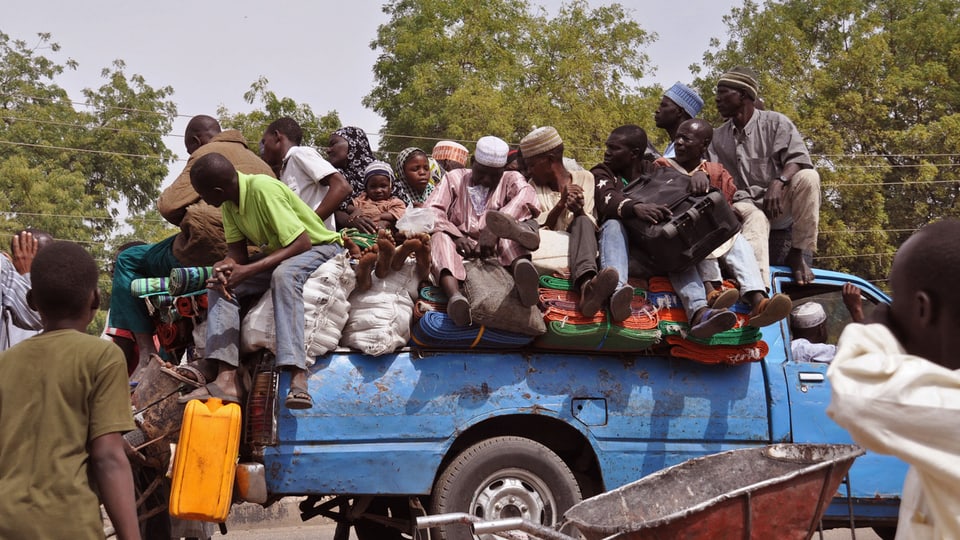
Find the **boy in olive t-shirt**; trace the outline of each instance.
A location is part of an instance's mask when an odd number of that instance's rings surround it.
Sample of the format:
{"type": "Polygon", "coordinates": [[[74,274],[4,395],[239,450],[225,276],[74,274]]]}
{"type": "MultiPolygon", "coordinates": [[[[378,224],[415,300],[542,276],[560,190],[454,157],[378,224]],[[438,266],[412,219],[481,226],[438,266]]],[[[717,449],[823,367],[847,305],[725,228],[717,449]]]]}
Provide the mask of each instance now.
{"type": "Polygon", "coordinates": [[[98,504],[102,501],[120,540],[139,539],[133,480],[121,433],[134,429],[125,361],[122,351],[111,342],[83,333],[99,307],[98,269],[92,257],[79,245],[69,242],[54,242],[38,253],[31,266],[32,289],[28,294],[28,303],[41,314],[44,332],[0,353],[0,485],[4,494],[0,499],[0,538],[75,539],[104,539],[104,531],[98,504]],[[99,500],[91,479],[98,485],[99,500]]]}

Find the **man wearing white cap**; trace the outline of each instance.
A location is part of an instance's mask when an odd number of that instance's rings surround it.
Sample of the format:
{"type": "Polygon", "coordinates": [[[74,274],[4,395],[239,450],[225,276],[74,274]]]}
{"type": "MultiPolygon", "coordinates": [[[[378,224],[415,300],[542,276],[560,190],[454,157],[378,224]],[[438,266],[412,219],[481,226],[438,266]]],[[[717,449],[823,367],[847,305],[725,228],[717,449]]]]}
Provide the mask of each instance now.
{"type": "Polygon", "coordinates": [[[665,159],[675,157],[674,144],[680,124],[689,119],[696,118],[705,103],[695,90],[679,82],[677,82],[665,92],[655,112],[654,117],[656,126],[666,131],[670,141],[662,155],[665,159]]]}
{"type": "MultiPolygon", "coordinates": [[[[790,315],[790,325],[792,337],[791,348],[794,362],[819,362],[828,363],[832,361],[836,353],[836,346],[825,342],[827,338],[826,313],[822,305],[813,301],[800,304],[793,308],[790,315]]],[[[862,308],[861,290],[853,284],[848,283],[843,286],[843,301],[854,322],[861,322],[865,319],[862,308]]]]}
{"type": "Polygon", "coordinates": [[[521,302],[524,306],[533,306],[538,300],[538,274],[530,259],[530,251],[539,247],[539,237],[536,231],[520,222],[536,217],[537,199],[533,188],[519,172],[505,170],[509,148],[506,142],[496,137],[486,136],[478,140],[471,168],[449,171],[426,201],[425,206],[434,209],[436,217],[435,230],[431,238],[431,253],[432,269],[442,289],[448,298],[447,312],[455,324],[463,326],[472,323],[469,303],[461,291],[461,284],[466,277],[463,259],[496,255],[502,265],[511,269],[521,302]],[[492,215],[499,226],[496,234],[487,227],[492,215]]]}

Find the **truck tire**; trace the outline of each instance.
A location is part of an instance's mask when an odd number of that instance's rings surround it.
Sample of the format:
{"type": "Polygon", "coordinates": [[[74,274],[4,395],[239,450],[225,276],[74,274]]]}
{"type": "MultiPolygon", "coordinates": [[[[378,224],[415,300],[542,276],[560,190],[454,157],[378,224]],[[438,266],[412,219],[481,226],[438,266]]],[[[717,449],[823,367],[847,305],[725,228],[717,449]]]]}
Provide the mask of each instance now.
{"type": "MultiPolygon", "coordinates": [[[[565,511],[582,499],[579,485],[566,463],[544,445],[522,437],[504,436],[484,440],[466,449],[451,462],[435,482],[430,507],[430,515],[460,512],[467,513],[485,520],[520,517],[549,526],[555,525],[565,511]]],[[[469,526],[455,524],[438,528],[438,537],[445,540],[473,539],[469,526]]]]}

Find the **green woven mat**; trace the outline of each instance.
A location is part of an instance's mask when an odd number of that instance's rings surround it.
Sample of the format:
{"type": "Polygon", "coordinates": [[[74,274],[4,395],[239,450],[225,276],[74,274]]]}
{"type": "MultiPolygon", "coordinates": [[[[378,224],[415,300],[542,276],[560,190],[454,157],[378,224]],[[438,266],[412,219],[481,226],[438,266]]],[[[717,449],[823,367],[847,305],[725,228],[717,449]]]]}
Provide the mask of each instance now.
{"type": "Polygon", "coordinates": [[[563,323],[559,321],[551,321],[547,326],[547,333],[537,338],[535,346],[544,348],[613,351],[641,351],[659,343],[661,336],[660,330],[635,330],[605,323],[597,323],[584,325],[563,323]]]}

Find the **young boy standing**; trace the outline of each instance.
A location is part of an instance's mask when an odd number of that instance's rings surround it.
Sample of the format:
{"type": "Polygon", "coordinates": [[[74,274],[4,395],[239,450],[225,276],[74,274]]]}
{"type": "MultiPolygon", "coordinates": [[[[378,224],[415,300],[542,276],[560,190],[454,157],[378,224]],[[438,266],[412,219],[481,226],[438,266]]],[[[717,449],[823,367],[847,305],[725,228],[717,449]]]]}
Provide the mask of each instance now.
{"type": "Polygon", "coordinates": [[[960,347],[960,298],[954,277],[960,261],[960,221],[950,219],[927,225],[911,236],[896,252],[890,273],[891,305],[878,305],[871,317],[872,324],[849,324],[840,336],[836,355],[827,372],[833,393],[827,415],[851,433],[854,441],[871,451],[896,456],[911,465],[903,484],[896,538],[915,540],[960,538],[960,496],[957,488],[960,478],[960,361],[957,352],[960,347]]]}
{"type": "Polygon", "coordinates": [[[191,170],[191,183],[206,203],[221,209],[228,248],[228,257],[214,265],[214,276],[208,282],[208,311],[206,345],[207,357],[219,362],[217,380],[180,398],[184,403],[192,399],[206,399],[212,396],[238,403],[241,393],[235,370],[239,367],[240,308],[239,299],[271,290],[276,320],[276,364],[292,370],[290,390],[285,403],[288,408],[301,409],[313,407],[307,387],[306,356],[304,345],[304,319],[303,284],[318,267],[342,249],[340,235],[326,228],[318,215],[287,186],[265,175],[240,174],[224,156],[214,153],[199,159],[191,170]],[[246,245],[258,245],[265,256],[255,260],[249,259],[246,245]]]}
{"type": "Polygon", "coordinates": [[[102,539],[104,535],[99,505],[101,500],[121,540],[139,539],[133,480],[121,433],[134,429],[125,361],[122,351],[111,342],[84,333],[99,306],[98,269],[92,257],[78,244],[57,241],[37,253],[31,267],[32,288],[27,300],[41,315],[44,332],[0,353],[0,483],[4,488],[4,496],[0,498],[0,538],[51,538],[102,539]]]}

